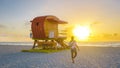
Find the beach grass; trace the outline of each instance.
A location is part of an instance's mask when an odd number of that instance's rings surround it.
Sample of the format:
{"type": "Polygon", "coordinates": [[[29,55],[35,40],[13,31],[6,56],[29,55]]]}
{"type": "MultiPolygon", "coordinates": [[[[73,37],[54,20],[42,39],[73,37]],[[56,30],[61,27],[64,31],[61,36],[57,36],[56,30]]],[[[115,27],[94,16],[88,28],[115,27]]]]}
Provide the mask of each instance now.
{"type": "Polygon", "coordinates": [[[54,49],[30,49],[28,50],[22,50],[22,52],[26,52],[39,53],[52,53],[59,52],[65,50],[67,49],[56,49],[58,50],[54,49]]]}

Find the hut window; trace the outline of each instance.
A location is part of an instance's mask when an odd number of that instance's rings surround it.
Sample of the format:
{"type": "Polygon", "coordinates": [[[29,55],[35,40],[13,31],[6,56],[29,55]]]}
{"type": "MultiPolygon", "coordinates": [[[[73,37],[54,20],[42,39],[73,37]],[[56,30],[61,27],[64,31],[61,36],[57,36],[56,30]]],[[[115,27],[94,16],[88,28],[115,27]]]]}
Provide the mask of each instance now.
{"type": "Polygon", "coordinates": [[[37,27],[39,24],[39,22],[37,22],[36,25],[37,27]]]}

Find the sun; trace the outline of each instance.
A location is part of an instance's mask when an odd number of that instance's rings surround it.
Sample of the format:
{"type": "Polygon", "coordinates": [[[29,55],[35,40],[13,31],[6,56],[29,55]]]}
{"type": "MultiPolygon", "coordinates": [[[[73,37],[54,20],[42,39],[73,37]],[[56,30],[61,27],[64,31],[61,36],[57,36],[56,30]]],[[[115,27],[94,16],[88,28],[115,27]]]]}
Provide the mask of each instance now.
{"type": "Polygon", "coordinates": [[[76,26],[73,30],[73,35],[79,39],[77,40],[84,40],[88,39],[88,38],[90,34],[90,28],[87,26],[76,26]]]}

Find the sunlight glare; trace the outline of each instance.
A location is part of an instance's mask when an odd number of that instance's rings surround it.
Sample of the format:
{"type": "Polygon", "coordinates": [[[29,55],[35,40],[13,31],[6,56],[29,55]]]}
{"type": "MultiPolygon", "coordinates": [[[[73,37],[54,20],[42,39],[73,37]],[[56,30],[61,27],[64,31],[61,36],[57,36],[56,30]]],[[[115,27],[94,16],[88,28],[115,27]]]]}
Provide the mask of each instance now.
{"type": "Polygon", "coordinates": [[[73,30],[73,32],[74,36],[78,38],[78,40],[84,40],[88,39],[88,38],[90,34],[90,28],[86,26],[76,26],[73,30]]]}

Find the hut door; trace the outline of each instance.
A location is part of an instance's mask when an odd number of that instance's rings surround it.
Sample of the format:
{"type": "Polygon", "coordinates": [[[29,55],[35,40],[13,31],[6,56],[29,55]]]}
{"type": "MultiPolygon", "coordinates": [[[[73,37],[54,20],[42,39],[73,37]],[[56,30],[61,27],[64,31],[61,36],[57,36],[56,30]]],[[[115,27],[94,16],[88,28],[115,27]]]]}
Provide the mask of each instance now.
{"type": "Polygon", "coordinates": [[[49,38],[54,38],[54,31],[50,31],[49,34],[49,38]]]}

